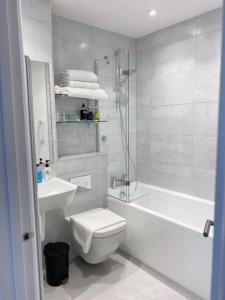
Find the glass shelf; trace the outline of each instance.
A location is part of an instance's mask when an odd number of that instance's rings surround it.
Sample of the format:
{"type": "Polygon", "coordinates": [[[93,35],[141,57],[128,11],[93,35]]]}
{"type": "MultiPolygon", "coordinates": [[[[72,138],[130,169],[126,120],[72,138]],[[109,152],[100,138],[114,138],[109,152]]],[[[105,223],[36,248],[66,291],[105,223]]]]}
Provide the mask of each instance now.
{"type": "Polygon", "coordinates": [[[60,124],[74,124],[79,123],[77,124],[81,123],[85,123],[87,124],[94,123],[105,123],[108,121],[102,120],[98,121],[92,120],[76,120],[72,121],[58,121],[55,123],[60,124]]]}

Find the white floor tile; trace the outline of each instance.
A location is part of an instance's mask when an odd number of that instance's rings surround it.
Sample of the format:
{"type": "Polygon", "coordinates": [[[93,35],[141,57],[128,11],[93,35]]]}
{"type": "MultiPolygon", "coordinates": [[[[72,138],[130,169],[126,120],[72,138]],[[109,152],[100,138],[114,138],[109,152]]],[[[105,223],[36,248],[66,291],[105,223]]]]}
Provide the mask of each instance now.
{"type": "Polygon", "coordinates": [[[188,292],[170,281],[149,268],[121,253],[116,253],[104,263],[96,265],[92,265],[85,263],[81,258],[76,258],[70,266],[70,277],[68,283],[57,288],[51,287],[45,282],[44,286],[45,292],[45,300],[188,300],[198,300],[188,292]]]}

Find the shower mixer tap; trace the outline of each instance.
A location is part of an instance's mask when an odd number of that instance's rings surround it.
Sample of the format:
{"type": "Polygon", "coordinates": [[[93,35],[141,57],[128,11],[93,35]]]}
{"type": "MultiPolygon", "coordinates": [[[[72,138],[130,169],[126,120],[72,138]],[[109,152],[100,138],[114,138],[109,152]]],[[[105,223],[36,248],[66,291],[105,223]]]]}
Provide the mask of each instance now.
{"type": "Polygon", "coordinates": [[[112,177],[112,188],[115,189],[119,186],[130,186],[131,181],[130,183],[130,181],[126,179],[126,175],[124,175],[123,178],[119,178],[115,176],[112,177]]]}

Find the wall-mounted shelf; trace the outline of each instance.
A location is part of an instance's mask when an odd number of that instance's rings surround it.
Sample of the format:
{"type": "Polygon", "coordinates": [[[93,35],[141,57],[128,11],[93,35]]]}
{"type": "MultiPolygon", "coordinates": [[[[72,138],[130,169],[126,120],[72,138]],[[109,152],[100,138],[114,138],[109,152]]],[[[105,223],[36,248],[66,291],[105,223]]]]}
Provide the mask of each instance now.
{"type": "Polygon", "coordinates": [[[93,123],[105,123],[109,121],[102,120],[98,121],[92,120],[76,120],[74,121],[58,121],[55,123],[60,124],[75,124],[79,123],[77,124],[84,123],[88,124],[93,123]]]}
{"type": "Polygon", "coordinates": [[[55,92],[55,96],[59,96],[68,97],[70,96],[67,94],[56,94],[55,92]]]}

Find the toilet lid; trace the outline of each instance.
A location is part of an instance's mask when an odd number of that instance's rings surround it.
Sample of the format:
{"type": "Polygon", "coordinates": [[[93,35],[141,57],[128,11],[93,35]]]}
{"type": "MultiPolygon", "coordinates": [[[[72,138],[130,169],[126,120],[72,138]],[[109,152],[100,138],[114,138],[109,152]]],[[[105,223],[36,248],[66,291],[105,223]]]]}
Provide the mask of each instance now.
{"type": "Polygon", "coordinates": [[[126,229],[127,221],[123,218],[117,214],[107,209],[99,208],[97,209],[92,210],[70,217],[70,219],[75,217],[76,221],[81,225],[79,226],[85,226],[85,231],[89,230],[91,231],[93,230],[93,237],[107,237],[122,231],[126,229]]]}
{"type": "Polygon", "coordinates": [[[101,238],[110,236],[118,233],[122,231],[126,230],[127,224],[126,220],[125,222],[124,220],[123,222],[110,226],[106,228],[95,231],[93,235],[95,237],[101,238]]]}

